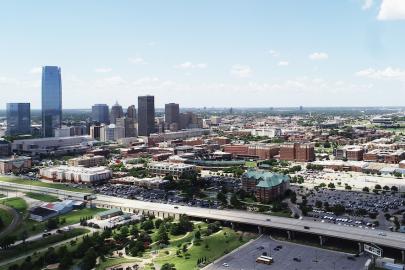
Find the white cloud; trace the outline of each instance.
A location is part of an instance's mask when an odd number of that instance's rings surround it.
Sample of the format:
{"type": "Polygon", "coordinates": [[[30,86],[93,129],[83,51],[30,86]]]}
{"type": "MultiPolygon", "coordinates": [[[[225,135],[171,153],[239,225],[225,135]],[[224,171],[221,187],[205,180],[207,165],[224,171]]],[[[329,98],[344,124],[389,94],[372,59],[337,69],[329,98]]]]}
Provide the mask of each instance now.
{"type": "Polygon", "coordinates": [[[98,73],[108,73],[112,71],[112,68],[104,67],[99,67],[101,68],[96,68],[94,71],[98,73]]]}
{"type": "Polygon", "coordinates": [[[230,74],[234,76],[236,76],[242,78],[246,78],[251,76],[253,72],[252,68],[250,66],[237,64],[231,67],[230,74]]]}
{"type": "Polygon", "coordinates": [[[275,57],[275,58],[280,56],[280,53],[277,51],[271,49],[271,51],[270,49],[267,53],[273,57],[275,57]]]}
{"type": "Polygon", "coordinates": [[[361,77],[365,77],[375,79],[396,80],[405,80],[405,70],[397,68],[387,67],[384,69],[380,69],[380,70],[372,68],[365,69],[357,72],[356,75],[361,77]]]}
{"type": "Polygon", "coordinates": [[[363,11],[364,10],[370,9],[373,5],[373,0],[364,0],[362,7],[363,11]]]}
{"type": "Polygon", "coordinates": [[[278,64],[278,66],[288,66],[289,64],[289,62],[287,61],[279,61],[278,64]]]}
{"type": "Polygon", "coordinates": [[[194,63],[187,61],[186,62],[176,65],[173,67],[180,69],[203,69],[207,68],[208,65],[204,63],[198,63],[194,64],[194,63]]]}
{"type": "Polygon", "coordinates": [[[133,64],[147,64],[147,62],[141,57],[135,57],[133,58],[129,58],[128,61],[133,64]]]}
{"type": "Polygon", "coordinates": [[[379,12],[377,18],[382,21],[389,20],[405,20],[405,1],[403,0],[382,0],[382,1],[379,12]]]}
{"type": "Polygon", "coordinates": [[[310,60],[318,61],[319,60],[327,60],[329,57],[327,53],[323,52],[315,52],[313,53],[308,56],[310,60]]]}
{"type": "Polygon", "coordinates": [[[28,71],[30,72],[28,73],[33,74],[41,74],[42,70],[42,67],[34,67],[28,71]]]}

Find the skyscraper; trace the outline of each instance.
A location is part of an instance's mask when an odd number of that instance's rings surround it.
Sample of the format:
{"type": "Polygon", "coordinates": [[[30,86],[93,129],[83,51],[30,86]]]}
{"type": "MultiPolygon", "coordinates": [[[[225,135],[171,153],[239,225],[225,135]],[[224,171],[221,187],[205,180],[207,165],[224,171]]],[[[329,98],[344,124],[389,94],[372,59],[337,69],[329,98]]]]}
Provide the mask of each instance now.
{"type": "Polygon", "coordinates": [[[30,103],[7,103],[6,107],[7,107],[7,135],[29,134],[31,131],[31,120],[30,107],[30,103]]]}
{"type": "Polygon", "coordinates": [[[61,71],[60,67],[54,66],[44,66],[42,69],[42,135],[45,137],[52,137],[54,133],[52,132],[56,128],[60,128],[62,121],[62,94],[61,75],[61,71]]]}
{"type": "Polygon", "coordinates": [[[168,103],[170,104],[165,104],[165,120],[166,128],[167,128],[174,131],[178,129],[179,127],[180,122],[179,111],[179,104],[173,103],[168,103]]]}
{"type": "Polygon", "coordinates": [[[134,120],[136,120],[137,116],[137,114],[136,110],[135,105],[130,105],[127,110],[127,114],[126,112],[128,118],[130,118],[134,120]]]}
{"type": "Polygon", "coordinates": [[[101,124],[109,124],[109,108],[107,104],[96,104],[92,106],[92,120],[101,124]]]}
{"type": "Polygon", "coordinates": [[[124,115],[122,106],[117,103],[119,102],[117,102],[111,107],[110,122],[110,123],[115,124],[116,124],[116,119],[119,118],[123,117],[124,115]]]}
{"type": "Polygon", "coordinates": [[[155,132],[155,113],[154,100],[154,96],[148,96],[139,96],[138,99],[138,135],[141,136],[148,136],[152,133],[155,132]]]}

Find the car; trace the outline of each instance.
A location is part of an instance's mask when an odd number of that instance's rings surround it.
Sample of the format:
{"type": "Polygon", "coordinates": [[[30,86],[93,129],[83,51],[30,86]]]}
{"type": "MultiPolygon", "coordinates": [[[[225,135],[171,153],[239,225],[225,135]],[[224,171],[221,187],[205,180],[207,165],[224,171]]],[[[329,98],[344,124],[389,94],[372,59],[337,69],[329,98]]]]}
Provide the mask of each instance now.
{"type": "Polygon", "coordinates": [[[179,209],[179,207],[178,206],[174,206],[174,209],[179,209]]]}
{"type": "Polygon", "coordinates": [[[223,263],[222,266],[227,267],[229,267],[229,264],[225,263],[223,263]]]}
{"type": "Polygon", "coordinates": [[[271,219],[267,218],[266,221],[271,221],[271,219]]]}
{"type": "Polygon", "coordinates": [[[282,249],[282,246],[280,245],[277,246],[278,249],[282,249]]]}
{"type": "Polygon", "coordinates": [[[386,233],[384,232],[379,232],[378,235],[382,236],[386,236],[386,233]]]}
{"type": "Polygon", "coordinates": [[[301,259],[299,258],[294,257],[293,260],[297,262],[301,262],[301,259]]]}

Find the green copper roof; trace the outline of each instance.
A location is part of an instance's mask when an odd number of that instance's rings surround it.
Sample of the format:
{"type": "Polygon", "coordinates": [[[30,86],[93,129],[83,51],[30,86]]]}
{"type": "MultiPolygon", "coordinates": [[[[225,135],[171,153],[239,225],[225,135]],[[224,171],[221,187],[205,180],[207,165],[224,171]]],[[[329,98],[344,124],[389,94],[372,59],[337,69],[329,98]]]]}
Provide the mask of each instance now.
{"type": "Polygon", "coordinates": [[[243,176],[249,178],[257,180],[260,182],[257,185],[257,187],[270,188],[280,185],[283,182],[289,180],[289,176],[281,174],[274,173],[261,170],[248,170],[243,176]]]}

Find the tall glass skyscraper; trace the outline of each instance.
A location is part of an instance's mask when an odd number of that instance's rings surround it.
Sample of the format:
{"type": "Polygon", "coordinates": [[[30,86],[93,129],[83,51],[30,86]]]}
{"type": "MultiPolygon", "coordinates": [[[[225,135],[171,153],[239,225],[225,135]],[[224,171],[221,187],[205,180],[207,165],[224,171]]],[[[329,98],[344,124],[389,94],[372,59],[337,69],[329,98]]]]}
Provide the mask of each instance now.
{"type": "Polygon", "coordinates": [[[139,96],[138,99],[138,135],[141,136],[149,136],[150,134],[155,132],[155,113],[154,100],[154,96],[139,96]]]}
{"type": "Polygon", "coordinates": [[[10,135],[26,134],[30,134],[31,130],[31,120],[30,107],[30,103],[7,103],[6,107],[7,113],[7,134],[10,135]]]}
{"type": "Polygon", "coordinates": [[[54,66],[44,66],[42,69],[42,132],[44,137],[50,137],[54,136],[54,128],[61,128],[62,118],[62,94],[61,75],[61,71],[60,67],[54,66]]]}
{"type": "Polygon", "coordinates": [[[107,104],[96,104],[92,106],[92,120],[101,124],[108,124],[110,123],[109,118],[109,108],[107,104]]]}

